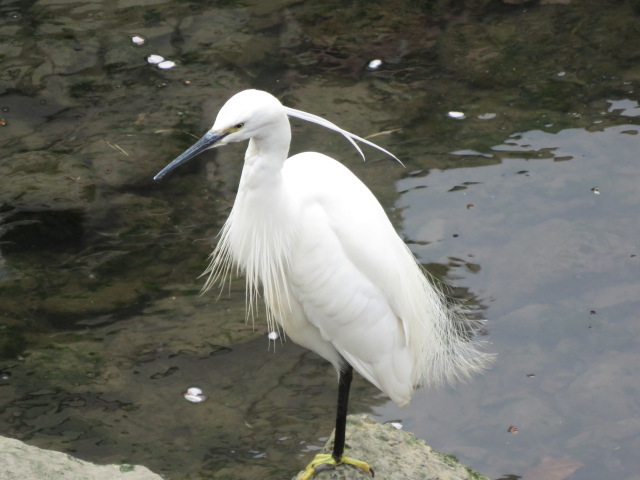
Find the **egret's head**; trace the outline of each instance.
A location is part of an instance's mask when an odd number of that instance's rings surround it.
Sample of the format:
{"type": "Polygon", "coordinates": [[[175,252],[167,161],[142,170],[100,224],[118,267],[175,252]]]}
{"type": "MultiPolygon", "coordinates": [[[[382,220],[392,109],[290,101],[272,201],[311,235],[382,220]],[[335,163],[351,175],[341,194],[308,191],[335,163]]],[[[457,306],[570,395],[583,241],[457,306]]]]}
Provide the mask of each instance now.
{"type": "Polygon", "coordinates": [[[276,98],[267,92],[255,90],[245,90],[231,97],[221,109],[212,128],[197,142],[163,169],[155,176],[154,181],[162,178],[170,171],[194,157],[202,151],[232,142],[239,142],[253,138],[279,147],[281,152],[288,150],[291,133],[288,122],[287,116],[298,118],[324,127],[339,133],[349,140],[364,159],[364,154],[355,142],[361,142],[379,150],[392,157],[402,164],[399,159],[390,152],[379,146],[367,140],[357,136],[343,129],[323,118],[303,111],[283,106],[276,98]]]}
{"type": "Polygon", "coordinates": [[[221,109],[212,128],[199,140],[182,154],[170,163],[155,176],[154,181],[162,178],[170,171],[194,157],[205,150],[235,142],[240,142],[255,137],[259,137],[263,132],[268,131],[269,126],[286,119],[287,115],[283,106],[276,98],[267,92],[255,90],[246,90],[236,94],[227,101],[221,109]]]}
{"type": "Polygon", "coordinates": [[[281,122],[286,117],[286,113],[280,101],[272,95],[266,92],[257,90],[246,90],[236,94],[225,103],[218,114],[216,120],[209,133],[216,135],[224,135],[217,144],[222,145],[228,143],[244,141],[261,134],[266,129],[273,124],[281,122]]]}

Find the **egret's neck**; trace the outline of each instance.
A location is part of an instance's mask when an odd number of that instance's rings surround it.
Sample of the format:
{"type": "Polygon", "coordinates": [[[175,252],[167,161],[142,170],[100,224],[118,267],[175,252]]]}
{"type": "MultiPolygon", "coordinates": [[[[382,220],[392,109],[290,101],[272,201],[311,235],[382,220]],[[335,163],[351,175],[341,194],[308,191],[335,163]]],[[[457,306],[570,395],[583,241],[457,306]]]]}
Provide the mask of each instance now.
{"type": "Polygon", "coordinates": [[[245,156],[245,161],[240,188],[259,188],[272,183],[275,177],[279,177],[283,164],[287,158],[291,139],[291,132],[287,116],[283,115],[281,121],[272,124],[251,138],[245,156]]]}
{"type": "Polygon", "coordinates": [[[248,271],[254,271],[250,275],[263,274],[254,270],[280,256],[281,250],[288,244],[284,239],[292,228],[290,220],[292,208],[282,174],[282,167],[288,155],[291,133],[287,117],[283,114],[282,122],[272,123],[251,138],[245,156],[245,161],[236,198],[230,215],[225,226],[228,230],[232,254],[235,261],[248,271]]]}

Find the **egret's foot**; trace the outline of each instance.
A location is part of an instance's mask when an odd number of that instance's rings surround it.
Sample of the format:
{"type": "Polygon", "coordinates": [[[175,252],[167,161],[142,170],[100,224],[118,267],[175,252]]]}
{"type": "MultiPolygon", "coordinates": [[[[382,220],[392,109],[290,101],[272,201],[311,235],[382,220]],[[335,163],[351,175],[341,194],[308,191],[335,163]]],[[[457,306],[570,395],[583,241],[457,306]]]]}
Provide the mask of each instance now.
{"type": "Polygon", "coordinates": [[[350,464],[370,474],[374,478],[374,470],[365,462],[344,456],[340,461],[336,461],[331,454],[318,454],[308,465],[305,469],[303,474],[298,480],[309,480],[319,472],[326,469],[331,469],[341,464],[350,464]]]}

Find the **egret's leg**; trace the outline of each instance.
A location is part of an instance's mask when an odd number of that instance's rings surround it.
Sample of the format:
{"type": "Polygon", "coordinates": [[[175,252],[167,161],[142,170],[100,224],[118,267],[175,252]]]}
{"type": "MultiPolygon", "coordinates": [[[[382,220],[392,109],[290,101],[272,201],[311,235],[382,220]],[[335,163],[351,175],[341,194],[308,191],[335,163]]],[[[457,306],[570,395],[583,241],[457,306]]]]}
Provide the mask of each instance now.
{"type": "Polygon", "coordinates": [[[318,454],[314,459],[306,468],[299,480],[307,480],[312,478],[315,474],[324,469],[333,468],[338,465],[345,463],[353,465],[374,476],[374,470],[365,462],[344,456],[346,422],[348,407],[349,392],[353,374],[353,368],[346,363],[346,367],[341,370],[339,377],[339,383],[336,422],[333,450],[332,454],[318,454]]]}
{"type": "Polygon", "coordinates": [[[339,463],[343,457],[344,451],[346,431],[346,421],[348,410],[348,403],[350,390],[353,374],[353,368],[347,363],[346,366],[340,373],[336,417],[336,422],[332,458],[339,463]]]}

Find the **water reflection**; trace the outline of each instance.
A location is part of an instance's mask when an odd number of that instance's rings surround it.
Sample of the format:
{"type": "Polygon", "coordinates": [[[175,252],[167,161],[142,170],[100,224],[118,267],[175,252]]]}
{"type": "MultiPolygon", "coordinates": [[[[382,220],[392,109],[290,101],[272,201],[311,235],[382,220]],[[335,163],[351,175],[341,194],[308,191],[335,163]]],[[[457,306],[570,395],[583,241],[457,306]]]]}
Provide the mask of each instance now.
{"type": "Polygon", "coordinates": [[[501,355],[494,370],[461,391],[425,392],[404,413],[388,405],[377,412],[384,418],[402,417],[406,427],[433,439],[434,446],[459,455],[494,477],[519,468],[532,470],[542,456],[548,459],[568,458],[604,475],[618,454],[600,452],[597,462],[590,457],[600,446],[621,438],[618,428],[635,417],[636,401],[610,409],[605,407],[612,392],[636,388],[637,375],[623,366],[640,361],[634,344],[639,330],[633,313],[638,307],[637,222],[628,221],[636,216],[638,126],[626,124],[595,129],[567,129],[552,133],[539,130],[517,133],[490,151],[501,159],[500,165],[429,171],[428,175],[408,177],[397,182],[402,198],[405,231],[410,238],[427,239],[426,244],[414,244],[412,248],[421,256],[445,262],[453,256],[482,266],[474,271],[463,264],[454,267],[453,274],[487,303],[492,345],[501,355]],[[512,423],[520,430],[517,439],[504,433],[512,423]],[[451,430],[451,417],[459,418],[458,431],[451,430]],[[507,461],[496,452],[508,452],[513,456],[507,461]],[[593,195],[593,185],[599,185],[602,195],[593,195]],[[500,421],[505,429],[495,430],[492,424],[500,421]],[[615,368],[621,369],[620,375],[604,373],[615,368]],[[480,406],[469,410],[468,402],[480,406]]]}

